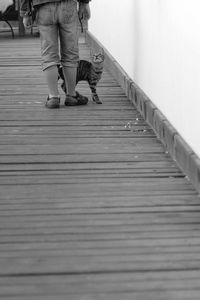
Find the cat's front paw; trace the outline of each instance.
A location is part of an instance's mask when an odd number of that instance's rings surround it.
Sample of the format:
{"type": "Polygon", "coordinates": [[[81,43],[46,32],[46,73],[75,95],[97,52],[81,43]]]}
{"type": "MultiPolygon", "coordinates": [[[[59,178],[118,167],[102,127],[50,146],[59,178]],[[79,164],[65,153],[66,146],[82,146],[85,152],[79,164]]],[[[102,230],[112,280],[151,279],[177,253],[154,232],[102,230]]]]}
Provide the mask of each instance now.
{"type": "Polygon", "coordinates": [[[98,96],[99,95],[94,95],[93,94],[92,99],[96,104],[102,104],[102,102],[98,96]]]}

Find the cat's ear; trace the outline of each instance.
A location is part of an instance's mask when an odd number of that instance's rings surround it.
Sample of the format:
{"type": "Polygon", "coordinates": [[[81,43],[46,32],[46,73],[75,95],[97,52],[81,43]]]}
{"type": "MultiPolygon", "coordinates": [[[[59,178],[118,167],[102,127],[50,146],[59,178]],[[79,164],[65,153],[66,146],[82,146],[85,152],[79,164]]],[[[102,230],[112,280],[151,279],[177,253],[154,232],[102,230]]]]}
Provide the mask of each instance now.
{"type": "Polygon", "coordinates": [[[90,48],[90,57],[94,57],[95,53],[93,50],[93,49],[90,48]]]}
{"type": "Polygon", "coordinates": [[[101,49],[101,53],[104,58],[105,55],[104,48],[102,47],[101,49]]]}

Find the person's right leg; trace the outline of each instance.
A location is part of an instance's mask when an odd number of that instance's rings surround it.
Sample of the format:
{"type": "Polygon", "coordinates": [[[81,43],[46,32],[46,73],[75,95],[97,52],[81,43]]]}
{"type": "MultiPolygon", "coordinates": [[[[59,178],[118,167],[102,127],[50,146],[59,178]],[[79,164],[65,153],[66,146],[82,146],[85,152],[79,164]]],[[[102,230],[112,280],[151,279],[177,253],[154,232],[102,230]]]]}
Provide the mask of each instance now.
{"type": "Polygon", "coordinates": [[[48,3],[43,5],[39,6],[36,17],[37,24],[40,32],[41,46],[41,53],[43,62],[42,65],[47,84],[49,93],[46,104],[47,108],[58,108],[60,105],[60,98],[58,88],[58,73],[57,66],[60,62],[59,54],[58,39],[58,28],[54,12],[57,8],[57,5],[54,3],[48,3]]]}
{"type": "Polygon", "coordinates": [[[44,70],[44,73],[48,87],[49,93],[49,97],[59,97],[58,84],[58,73],[57,66],[54,65],[49,67],[44,70]]]}

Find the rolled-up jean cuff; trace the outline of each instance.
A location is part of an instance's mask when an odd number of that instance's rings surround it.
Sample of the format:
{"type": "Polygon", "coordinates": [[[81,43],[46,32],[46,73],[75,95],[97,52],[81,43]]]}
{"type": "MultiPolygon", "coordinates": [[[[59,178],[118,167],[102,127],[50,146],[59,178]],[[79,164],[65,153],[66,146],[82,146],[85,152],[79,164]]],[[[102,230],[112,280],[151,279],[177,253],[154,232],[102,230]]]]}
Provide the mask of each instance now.
{"type": "Polygon", "coordinates": [[[78,64],[78,62],[61,62],[62,66],[66,67],[77,68],[78,64]]]}
{"type": "Polygon", "coordinates": [[[57,62],[51,62],[47,63],[42,63],[42,70],[44,71],[50,67],[59,65],[61,63],[57,62]]]}

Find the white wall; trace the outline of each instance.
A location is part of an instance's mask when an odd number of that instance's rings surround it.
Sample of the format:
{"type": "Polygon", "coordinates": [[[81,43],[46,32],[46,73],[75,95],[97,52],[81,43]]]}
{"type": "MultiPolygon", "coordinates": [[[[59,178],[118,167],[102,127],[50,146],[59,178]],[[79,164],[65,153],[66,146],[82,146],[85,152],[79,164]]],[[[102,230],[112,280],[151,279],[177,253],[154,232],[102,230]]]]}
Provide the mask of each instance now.
{"type": "Polygon", "coordinates": [[[163,113],[195,152],[200,156],[200,48],[200,0],[92,0],[91,5],[92,17],[89,23],[89,31],[102,43],[121,65],[129,75],[143,90],[163,113]]]}

